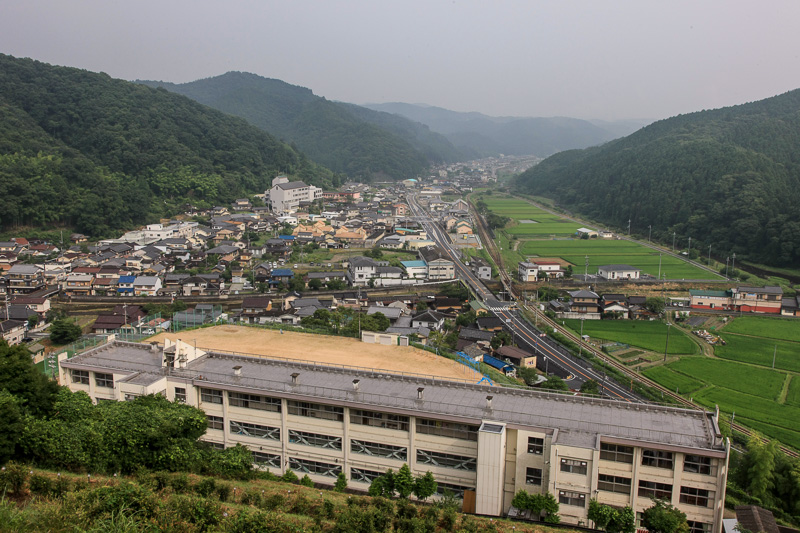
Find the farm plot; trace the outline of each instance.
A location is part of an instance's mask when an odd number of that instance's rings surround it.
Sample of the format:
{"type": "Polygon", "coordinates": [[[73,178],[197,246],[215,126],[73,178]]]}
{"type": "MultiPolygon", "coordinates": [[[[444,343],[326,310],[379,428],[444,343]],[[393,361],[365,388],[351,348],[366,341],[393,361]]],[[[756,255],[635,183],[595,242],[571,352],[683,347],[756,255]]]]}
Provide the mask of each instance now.
{"type": "Polygon", "coordinates": [[[645,369],[642,373],[647,377],[655,381],[665,387],[681,394],[685,394],[694,392],[702,388],[706,384],[701,381],[692,378],[683,374],[674,371],[664,366],[659,366],[645,369]]]}
{"type": "Polygon", "coordinates": [[[700,391],[694,396],[694,400],[712,410],[715,405],[719,405],[720,409],[729,414],[735,412],[737,420],[742,419],[743,424],[752,426],[768,436],[774,437],[791,446],[800,449],[800,435],[797,431],[797,422],[800,418],[800,408],[792,406],[778,404],[773,401],[723,388],[714,387],[700,391]]]}
{"type": "Polygon", "coordinates": [[[589,261],[589,272],[596,272],[599,266],[610,264],[629,264],[655,277],[659,275],[659,261],[661,265],[660,274],[666,274],[669,279],[708,279],[717,276],[675,257],[666,255],[661,256],[653,250],[634,242],[617,240],[577,239],[564,240],[526,241],[520,247],[522,254],[528,256],[559,256],[577,266],[583,266],[588,255],[589,261]]]}
{"type": "Polygon", "coordinates": [[[720,332],[727,345],[715,347],[715,355],[725,359],[744,362],[771,368],[774,356],[776,369],[781,369],[800,372],[800,343],[755,337],[750,337],[729,333],[727,329],[720,332]]]}
{"type": "Polygon", "coordinates": [[[746,335],[798,342],[800,342],[800,321],[791,318],[787,319],[783,319],[762,317],[741,317],[735,319],[724,327],[724,332],[736,333],[746,335]]]}
{"type": "Polygon", "coordinates": [[[786,377],[786,373],[765,369],[751,367],[728,361],[703,357],[686,357],[667,365],[670,369],[713,385],[746,394],[774,401],[778,398],[786,377]]]}
{"type": "Polygon", "coordinates": [[[785,402],[787,405],[791,405],[796,407],[800,407],[800,376],[793,376],[788,389],[788,393],[785,402]]]}
{"type": "MultiPolygon", "coordinates": [[[[582,333],[596,339],[619,342],[649,350],[663,353],[666,343],[667,327],[664,323],[656,321],[612,320],[585,320],[582,333]]],[[[698,346],[678,328],[671,328],[668,349],[668,354],[694,354],[698,352],[698,346]]],[[[578,334],[581,329],[580,320],[564,320],[565,324],[578,334]]]]}

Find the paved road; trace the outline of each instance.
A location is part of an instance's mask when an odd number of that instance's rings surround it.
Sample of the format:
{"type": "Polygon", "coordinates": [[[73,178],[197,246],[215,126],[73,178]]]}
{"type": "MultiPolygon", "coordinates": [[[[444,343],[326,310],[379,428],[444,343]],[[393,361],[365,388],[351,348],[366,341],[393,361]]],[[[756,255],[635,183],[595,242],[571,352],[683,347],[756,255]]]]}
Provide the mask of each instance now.
{"type": "Polygon", "coordinates": [[[601,384],[602,393],[610,398],[635,402],[643,402],[640,398],[593,368],[584,360],[574,357],[562,346],[529,323],[507,302],[499,301],[460,259],[460,255],[452,246],[445,232],[433,222],[417,201],[412,194],[408,198],[411,210],[425,228],[430,238],[438,244],[455,264],[456,275],[466,283],[478,296],[492,313],[506,323],[506,328],[512,335],[519,346],[537,354],[537,368],[566,379],[570,388],[577,389],[586,381],[593,379],[601,384]]]}

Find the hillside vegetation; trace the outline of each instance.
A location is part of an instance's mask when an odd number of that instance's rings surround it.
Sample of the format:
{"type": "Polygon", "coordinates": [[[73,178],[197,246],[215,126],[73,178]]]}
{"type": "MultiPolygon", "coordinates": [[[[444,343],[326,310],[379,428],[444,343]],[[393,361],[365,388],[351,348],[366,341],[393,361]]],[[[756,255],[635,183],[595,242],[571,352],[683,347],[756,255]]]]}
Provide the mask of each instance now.
{"type": "Polygon", "coordinates": [[[329,171],[310,162],[302,153],[239,119],[225,115],[182,96],[78,69],[56,66],[0,54],[0,229],[63,224],[90,235],[101,235],[176,212],[187,202],[202,206],[229,202],[237,197],[266,190],[275,174],[291,174],[320,185],[339,179],[329,171]]]}
{"type": "Polygon", "coordinates": [[[646,235],[651,224],[654,236],[669,244],[676,232],[679,248],[685,248],[692,236],[692,248],[703,252],[710,244],[715,254],[724,258],[735,252],[738,257],[773,266],[796,265],[800,257],[800,89],[776,97],[737,106],[688,114],[657,122],[629,136],[599,147],[558,153],[519,176],[517,186],[523,191],[553,198],[562,205],[595,219],[620,228],[626,227],[630,218],[632,230],[646,235]]]}
{"type": "Polygon", "coordinates": [[[315,161],[352,178],[366,180],[391,178],[396,179],[415,177],[431,163],[453,162],[464,158],[443,136],[432,132],[425,126],[400,117],[349,104],[333,102],[317,96],[309,89],[243,72],[229,72],[223,75],[182,84],[148,81],[139,82],[152,87],[160,87],[186,96],[211,107],[243,118],[253,125],[296,145],[315,161]]]}

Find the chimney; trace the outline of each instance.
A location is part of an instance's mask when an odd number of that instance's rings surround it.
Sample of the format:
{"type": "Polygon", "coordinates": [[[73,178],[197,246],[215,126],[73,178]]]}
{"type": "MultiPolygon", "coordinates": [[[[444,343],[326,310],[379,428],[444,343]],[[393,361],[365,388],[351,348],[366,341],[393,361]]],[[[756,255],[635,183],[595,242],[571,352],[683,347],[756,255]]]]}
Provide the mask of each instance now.
{"type": "Polygon", "coordinates": [[[358,391],[359,390],[359,386],[360,380],[358,379],[354,379],[352,382],[354,391],[358,391]]]}
{"type": "Polygon", "coordinates": [[[158,342],[152,342],[150,343],[151,347],[151,351],[153,352],[157,352],[159,348],[159,346],[158,342]]]}
{"type": "Polygon", "coordinates": [[[291,374],[292,381],[291,383],[292,385],[296,385],[298,382],[299,373],[296,372],[291,374]]]}
{"type": "Polygon", "coordinates": [[[487,405],[487,409],[492,409],[492,404],[493,396],[491,395],[487,395],[486,397],[487,405]]]}
{"type": "Polygon", "coordinates": [[[424,387],[419,387],[417,390],[418,396],[417,400],[423,400],[424,392],[424,387]]]}
{"type": "Polygon", "coordinates": [[[242,366],[238,365],[233,367],[234,375],[238,377],[239,376],[241,376],[241,370],[242,366]]]}

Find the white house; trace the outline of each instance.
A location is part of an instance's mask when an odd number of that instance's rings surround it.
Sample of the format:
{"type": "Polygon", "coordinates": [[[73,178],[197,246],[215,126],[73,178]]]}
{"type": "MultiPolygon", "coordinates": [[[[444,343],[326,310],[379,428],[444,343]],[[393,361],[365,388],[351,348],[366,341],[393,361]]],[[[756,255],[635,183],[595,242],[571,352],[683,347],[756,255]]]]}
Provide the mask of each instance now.
{"type": "Polygon", "coordinates": [[[640,279],[640,270],[632,266],[623,264],[613,264],[609,265],[605,265],[598,267],[598,275],[608,280],[629,279],[640,279]]]}

